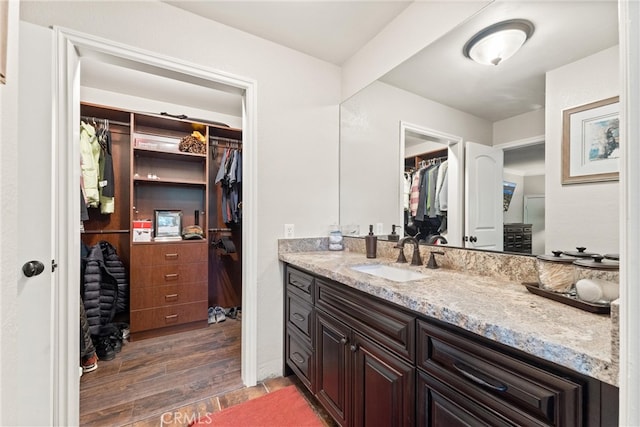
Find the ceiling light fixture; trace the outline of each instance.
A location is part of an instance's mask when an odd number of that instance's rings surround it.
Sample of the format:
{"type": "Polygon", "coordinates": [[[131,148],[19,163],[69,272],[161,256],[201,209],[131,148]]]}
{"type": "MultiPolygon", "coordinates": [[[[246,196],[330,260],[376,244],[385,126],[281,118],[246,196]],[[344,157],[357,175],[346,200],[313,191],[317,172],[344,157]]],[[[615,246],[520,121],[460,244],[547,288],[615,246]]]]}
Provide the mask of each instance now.
{"type": "Polygon", "coordinates": [[[481,64],[488,65],[497,65],[514,55],[526,41],[530,38],[534,31],[534,26],[529,20],[513,19],[494,24],[484,29],[473,36],[464,46],[463,51],[465,56],[481,64]]]}

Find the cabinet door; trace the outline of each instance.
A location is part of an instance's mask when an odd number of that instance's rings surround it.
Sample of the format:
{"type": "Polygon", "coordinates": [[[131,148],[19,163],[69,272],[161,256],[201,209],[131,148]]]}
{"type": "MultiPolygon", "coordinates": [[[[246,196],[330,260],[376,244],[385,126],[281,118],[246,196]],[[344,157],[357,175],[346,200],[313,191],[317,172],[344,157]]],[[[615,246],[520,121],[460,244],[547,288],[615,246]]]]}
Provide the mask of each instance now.
{"type": "Polygon", "coordinates": [[[416,426],[433,427],[465,427],[488,426],[514,426],[518,424],[511,424],[486,408],[477,404],[454,391],[444,384],[425,373],[418,370],[416,403],[417,407],[417,419],[416,426]]]}
{"type": "Polygon", "coordinates": [[[354,355],[353,377],[354,381],[354,426],[414,426],[414,376],[415,369],[410,365],[359,334],[354,332],[354,341],[348,348],[354,355]]]}
{"type": "Polygon", "coordinates": [[[351,354],[349,347],[350,329],[344,324],[317,310],[316,315],[316,359],[316,366],[317,398],[338,423],[343,426],[350,425],[351,419],[351,354]]]}

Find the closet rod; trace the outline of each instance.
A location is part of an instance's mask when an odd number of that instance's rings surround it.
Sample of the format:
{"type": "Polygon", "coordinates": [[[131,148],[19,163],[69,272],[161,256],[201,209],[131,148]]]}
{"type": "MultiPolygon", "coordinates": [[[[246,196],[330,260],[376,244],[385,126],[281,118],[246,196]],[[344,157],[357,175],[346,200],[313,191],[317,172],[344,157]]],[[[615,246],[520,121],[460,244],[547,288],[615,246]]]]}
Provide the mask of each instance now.
{"type": "Polygon", "coordinates": [[[108,121],[109,124],[113,124],[118,125],[130,127],[130,123],[126,122],[119,121],[94,117],[85,116],[81,116],[81,120],[88,121],[96,121],[94,120],[108,121]]]}
{"type": "Polygon", "coordinates": [[[85,230],[81,233],[86,234],[121,234],[130,233],[130,230],[126,230],[122,229],[119,230],[115,229],[117,230],[85,230]]]}
{"type": "Polygon", "coordinates": [[[217,137],[210,137],[210,142],[211,142],[215,145],[216,145],[221,142],[224,143],[231,143],[242,144],[242,140],[235,139],[231,138],[217,137]]]}
{"type": "Polygon", "coordinates": [[[210,232],[228,232],[233,231],[229,228],[211,228],[207,230],[210,232]]]}

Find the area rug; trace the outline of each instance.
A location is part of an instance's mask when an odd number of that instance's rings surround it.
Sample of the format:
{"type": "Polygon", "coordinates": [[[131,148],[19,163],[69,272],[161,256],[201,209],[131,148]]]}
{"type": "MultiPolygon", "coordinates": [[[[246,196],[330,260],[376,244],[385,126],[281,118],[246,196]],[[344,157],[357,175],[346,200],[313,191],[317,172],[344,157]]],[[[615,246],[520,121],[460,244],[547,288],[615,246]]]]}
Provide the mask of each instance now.
{"type": "Polygon", "coordinates": [[[216,426],[251,427],[322,427],[323,423],[305,399],[297,389],[294,384],[260,397],[206,416],[193,423],[193,427],[216,426]]]}

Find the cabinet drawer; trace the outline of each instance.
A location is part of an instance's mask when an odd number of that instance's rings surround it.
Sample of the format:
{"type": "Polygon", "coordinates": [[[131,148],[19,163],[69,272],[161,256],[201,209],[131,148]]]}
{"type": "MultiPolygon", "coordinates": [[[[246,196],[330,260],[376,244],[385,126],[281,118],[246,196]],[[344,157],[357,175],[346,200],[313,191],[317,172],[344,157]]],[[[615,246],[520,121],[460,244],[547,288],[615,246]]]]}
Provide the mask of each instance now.
{"type": "Polygon", "coordinates": [[[296,328],[305,336],[310,340],[312,336],[312,306],[292,293],[288,292],[286,302],[286,315],[288,324],[296,328]]]}
{"type": "Polygon", "coordinates": [[[417,364],[429,374],[443,383],[456,390],[463,391],[466,396],[479,404],[502,413],[508,413],[511,419],[521,425],[549,424],[560,426],[582,425],[582,384],[569,378],[563,377],[496,350],[489,348],[485,345],[430,323],[418,321],[417,364]]]}
{"type": "Polygon", "coordinates": [[[285,284],[288,290],[292,290],[307,301],[312,302],[312,286],[314,281],[314,277],[306,273],[287,266],[285,276],[285,284]]]}
{"type": "Polygon", "coordinates": [[[130,325],[132,333],[158,328],[178,325],[207,319],[208,315],[207,310],[208,308],[206,300],[198,302],[139,310],[132,310],[130,313],[130,325]]]}
{"type": "Polygon", "coordinates": [[[315,385],[313,380],[314,368],[314,359],[311,347],[305,340],[298,337],[296,333],[289,330],[287,331],[285,347],[287,363],[311,392],[315,392],[315,385]]]}
{"type": "Polygon", "coordinates": [[[208,279],[208,270],[207,263],[197,262],[189,263],[170,265],[146,266],[135,266],[131,269],[130,282],[132,287],[145,287],[172,284],[180,284],[197,282],[201,282],[208,279]]]}
{"type": "Polygon", "coordinates": [[[200,241],[196,242],[175,243],[169,244],[162,243],[140,244],[133,244],[131,258],[133,263],[138,266],[154,266],[170,264],[201,262],[206,260],[208,247],[206,241],[200,241]]]}
{"type": "Polygon", "coordinates": [[[130,292],[130,298],[131,310],[135,310],[149,308],[181,304],[199,301],[207,300],[208,296],[207,282],[199,282],[201,283],[177,284],[173,284],[150,287],[131,287],[130,292]]]}
{"type": "Polygon", "coordinates": [[[415,316],[400,310],[395,306],[362,294],[345,286],[316,279],[316,306],[332,314],[337,318],[352,326],[395,353],[411,361],[415,360],[415,316]]]}

